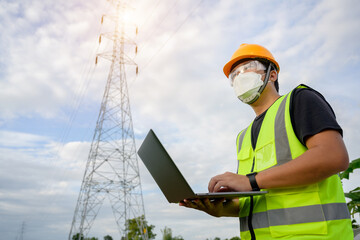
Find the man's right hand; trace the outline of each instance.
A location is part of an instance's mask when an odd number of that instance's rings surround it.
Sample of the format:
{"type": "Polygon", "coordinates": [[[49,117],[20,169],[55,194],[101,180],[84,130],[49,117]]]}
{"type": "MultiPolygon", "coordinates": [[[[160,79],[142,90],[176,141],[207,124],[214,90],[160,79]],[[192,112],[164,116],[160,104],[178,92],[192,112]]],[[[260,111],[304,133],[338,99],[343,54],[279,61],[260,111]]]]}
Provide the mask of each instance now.
{"type": "Polygon", "coordinates": [[[225,201],[225,198],[213,199],[203,198],[201,199],[196,199],[188,200],[190,199],[185,199],[178,204],[181,206],[191,208],[205,212],[210,215],[216,217],[227,216],[238,217],[239,207],[238,199],[236,199],[225,201]]]}

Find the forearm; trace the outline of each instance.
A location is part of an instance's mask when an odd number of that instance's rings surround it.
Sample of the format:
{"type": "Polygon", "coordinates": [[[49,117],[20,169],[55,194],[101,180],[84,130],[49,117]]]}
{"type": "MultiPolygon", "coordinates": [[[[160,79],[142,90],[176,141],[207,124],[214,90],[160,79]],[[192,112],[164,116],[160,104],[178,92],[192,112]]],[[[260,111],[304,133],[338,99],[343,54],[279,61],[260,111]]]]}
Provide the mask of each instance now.
{"type": "Polygon", "coordinates": [[[323,169],[316,164],[311,161],[306,161],[314,156],[310,152],[306,152],[302,156],[287,163],[282,165],[259,172],[256,177],[256,180],[260,188],[263,189],[281,188],[292,187],[311,184],[318,182],[330,176],[336,172],[331,172],[323,171],[323,169]]]}
{"type": "Polygon", "coordinates": [[[321,181],[330,176],[346,169],[348,165],[348,156],[340,135],[335,133],[332,131],[328,131],[323,133],[320,137],[318,136],[313,139],[309,139],[310,148],[303,154],[297,158],[285,164],[259,172],[256,178],[258,184],[260,188],[270,189],[273,188],[282,188],[306,185],[321,181]],[[330,143],[326,145],[316,143],[317,142],[326,140],[330,143]]]}

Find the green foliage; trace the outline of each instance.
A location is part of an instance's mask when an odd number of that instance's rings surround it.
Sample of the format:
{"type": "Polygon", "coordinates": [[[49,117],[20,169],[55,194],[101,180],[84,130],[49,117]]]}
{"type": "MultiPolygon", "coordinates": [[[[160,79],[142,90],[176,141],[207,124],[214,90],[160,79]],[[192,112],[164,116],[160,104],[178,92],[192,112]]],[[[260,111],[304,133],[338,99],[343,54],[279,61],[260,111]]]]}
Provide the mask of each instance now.
{"type": "Polygon", "coordinates": [[[78,234],[74,234],[72,238],[72,240],[84,240],[84,237],[82,233],[80,237],[80,233],[76,233],[78,234]]]}
{"type": "Polygon", "coordinates": [[[161,230],[162,234],[163,234],[163,238],[161,239],[166,240],[172,240],[172,230],[169,228],[165,226],[164,230],[161,230]]]}
{"type": "Polygon", "coordinates": [[[353,219],[352,222],[352,228],[354,229],[358,229],[360,226],[359,224],[357,224],[355,219],[353,219]]]}
{"type": "Polygon", "coordinates": [[[174,236],[172,240],[185,240],[181,237],[183,236],[176,236],[175,238],[174,236]]]}
{"type": "Polygon", "coordinates": [[[350,193],[345,193],[345,195],[346,197],[351,199],[351,201],[347,203],[349,210],[349,211],[353,219],[356,213],[360,213],[360,187],[358,187],[348,192],[350,193]]]}
{"type": "Polygon", "coordinates": [[[161,231],[163,235],[163,236],[162,240],[185,240],[181,237],[183,236],[179,236],[173,237],[172,234],[172,230],[169,228],[165,226],[164,230],[161,230],[161,231]]]}
{"type": "MultiPolygon", "coordinates": [[[[154,225],[150,225],[150,227],[145,219],[144,215],[140,216],[142,217],[139,217],[127,220],[126,227],[126,229],[128,232],[127,236],[129,240],[143,240],[142,236],[144,232],[147,232],[148,238],[149,240],[155,238],[156,234],[153,233],[153,229],[156,227],[154,225]],[[139,229],[139,226],[143,225],[144,229],[139,229]]],[[[123,240],[127,238],[123,237],[121,239],[123,240]]]]}
{"type": "Polygon", "coordinates": [[[349,179],[349,176],[351,172],[352,174],[355,169],[359,169],[360,167],[360,158],[359,158],[355,160],[354,160],[351,162],[350,163],[348,169],[341,173],[340,174],[340,178],[342,179],[346,178],[344,179],[349,179]]]}
{"type": "MultiPolygon", "coordinates": [[[[352,225],[353,229],[358,228],[359,226],[354,218],[355,214],[360,214],[360,187],[358,187],[354,189],[347,193],[345,193],[345,197],[351,199],[347,204],[350,213],[353,219],[352,220],[352,225]]],[[[340,178],[343,179],[349,179],[349,176],[351,172],[352,174],[354,170],[360,168],[360,158],[354,160],[349,164],[349,168],[340,174],[340,178]]]]}
{"type": "Polygon", "coordinates": [[[97,240],[99,239],[94,237],[90,238],[84,238],[83,234],[82,233],[80,237],[80,233],[76,233],[78,234],[74,234],[72,238],[72,240],[97,240]]]}
{"type": "Polygon", "coordinates": [[[105,237],[104,235],[104,240],[113,240],[113,239],[110,235],[106,235],[105,237]]]}

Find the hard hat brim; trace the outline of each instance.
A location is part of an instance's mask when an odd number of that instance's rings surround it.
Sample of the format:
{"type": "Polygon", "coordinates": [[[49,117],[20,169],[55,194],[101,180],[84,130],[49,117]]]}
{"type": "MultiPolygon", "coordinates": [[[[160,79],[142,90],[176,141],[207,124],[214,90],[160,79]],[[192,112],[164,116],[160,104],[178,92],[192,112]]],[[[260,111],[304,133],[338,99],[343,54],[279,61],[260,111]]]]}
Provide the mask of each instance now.
{"type": "Polygon", "coordinates": [[[223,68],[223,71],[227,78],[228,78],[232,67],[235,63],[243,59],[245,60],[248,59],[265,59],[272,62],[276,65],[277,71],[279,74],[280,69],[279,65],[274,59],[268,58],[264,56],[260,58],[258,55],[244,55],[231,59],[228,63],[227,62],[223,68]]]}

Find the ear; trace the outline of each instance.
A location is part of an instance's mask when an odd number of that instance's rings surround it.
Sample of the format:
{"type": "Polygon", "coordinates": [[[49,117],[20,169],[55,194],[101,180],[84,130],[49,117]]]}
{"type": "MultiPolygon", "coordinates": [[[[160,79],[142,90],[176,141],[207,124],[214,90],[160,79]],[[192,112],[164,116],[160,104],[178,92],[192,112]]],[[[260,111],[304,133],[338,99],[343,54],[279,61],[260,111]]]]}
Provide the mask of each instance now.
{"type": "Polygon", "coordinates": [[[270,81],[273,83],[275,83],[275,82],[277,79],[277,72],[274,70],[273,69],[270,73],[269,80],[270,81]]]}

